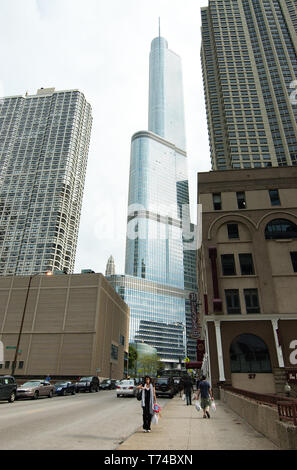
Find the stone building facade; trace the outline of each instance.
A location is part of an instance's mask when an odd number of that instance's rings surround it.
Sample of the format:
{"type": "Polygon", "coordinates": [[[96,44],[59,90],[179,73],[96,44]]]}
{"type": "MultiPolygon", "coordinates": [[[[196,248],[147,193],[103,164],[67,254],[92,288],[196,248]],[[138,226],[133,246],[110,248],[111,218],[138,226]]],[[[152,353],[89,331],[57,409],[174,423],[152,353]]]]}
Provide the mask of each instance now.
{"type": "Polygon", "coordinates": [[[231,384],[236,388],[265,393],[281,392],[290,372],[297,372],[297,167],[220,171],[198,174],[198,200],[202,207],[202,245],[198,252],[198,269],[201,312],[206,349],[203,368],[209,374],[214,389],[222,382],[231,384]]]}

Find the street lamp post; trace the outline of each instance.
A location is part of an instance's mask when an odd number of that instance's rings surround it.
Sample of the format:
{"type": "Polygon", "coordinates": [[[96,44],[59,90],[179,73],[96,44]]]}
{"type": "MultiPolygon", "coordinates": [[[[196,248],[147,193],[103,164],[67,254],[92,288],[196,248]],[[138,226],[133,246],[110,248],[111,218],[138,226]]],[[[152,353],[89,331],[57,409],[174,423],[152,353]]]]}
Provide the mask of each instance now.
{"type": "MultiPolygon", "coordinates": [[[[21,337],[23,329],[24,322],[27,304],[31,285],[32,279],[36,276],[40,274],[41,273],[37,273],[35,274],[30,276],[28,285],[27,290],[25,302],[23,310],[22,317],[19,334],[18,333],[18,338],[15,355],[14,360],[12,364],[12,370],[11,375],[14,376],[15,371],[16,367],[18,352],[20,344],[21,337]]],[[[45,275],[49,276],[53,274],[50,270],[45,275]]]]}

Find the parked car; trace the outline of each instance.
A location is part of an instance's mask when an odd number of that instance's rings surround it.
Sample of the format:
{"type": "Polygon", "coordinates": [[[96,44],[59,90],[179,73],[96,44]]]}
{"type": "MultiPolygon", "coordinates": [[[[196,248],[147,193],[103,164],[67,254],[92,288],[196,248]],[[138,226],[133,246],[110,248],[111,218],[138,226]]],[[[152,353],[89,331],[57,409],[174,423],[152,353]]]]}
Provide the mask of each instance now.
{"type": "Polygon", "coordinates": [[[75,384],[76,388],[76,392],[98,392],[100,387],[100,382],[97,376],[91,376],[89,377],[83,377],[75,384]]]}
{"type": "Polygon", "coordinates": [[[125,379],[127,380],[122,380],[119,385],[118,384],[116,388],[117,392],[117,397],[124,396],[133,396],[135,397],[137,393],[136,384],[134,379],[125,379]]]}
{"type": "Polygon", "coordinates": [[[14,402],[16,398],[16,394],[17,386],[15,379],[11,376],[0,376],[0,401],[5,400],[9,401],[10,403],[14,402]]]}
{"type": "Polygon", "coordinates": [[[111,390],[116,389],[116,382],[118,381],[111,379],[105,379],[107,380],[103,380],[100,384],[100,389],[105,390],[111,390]]]}
{"type": "Polygon", "coordinates": [[[169,396],[169,398],[173,398],[176,389],[173,378],[171,377],[167,377],[163,376],[165,377],[160,377],[155,379],[155,384],[156,396],[159,397],[165,396],[169,396]]]}
{"type": "Polygon", "coordinates": [[[47,381],[43,380],[32,380],[25,383],[17,388],[17,398],[25,398],[38,399],[39,397],[46,396],[52,398],[55,392],[55,387],[47,381]]]}
{"type": "Polygon", "coordinates": [[[55,393],[58,395],[64,396],[68,394],[74,395],[76,392],[76,385],[71,382],[67,381],[65,382],[58,382],[54,384],[55,389],[55,393]]]}

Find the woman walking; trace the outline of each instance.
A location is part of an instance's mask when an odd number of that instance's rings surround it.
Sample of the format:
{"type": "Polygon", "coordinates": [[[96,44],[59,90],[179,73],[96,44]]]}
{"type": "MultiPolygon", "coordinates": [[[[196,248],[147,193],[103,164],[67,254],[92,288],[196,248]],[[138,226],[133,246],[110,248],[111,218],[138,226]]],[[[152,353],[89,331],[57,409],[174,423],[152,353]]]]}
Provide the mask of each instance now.
{"type": "Polygon", "coordinates": [[[156,397],[155,388],[150,377],[146,375],[144,385],[140,385],[136,388],[142,391],[142,398],[141,402],[143,411],[143,432],[151,432],[151,422],[154,411],[153,412],[154,403],[156,403],[156,397]]]}

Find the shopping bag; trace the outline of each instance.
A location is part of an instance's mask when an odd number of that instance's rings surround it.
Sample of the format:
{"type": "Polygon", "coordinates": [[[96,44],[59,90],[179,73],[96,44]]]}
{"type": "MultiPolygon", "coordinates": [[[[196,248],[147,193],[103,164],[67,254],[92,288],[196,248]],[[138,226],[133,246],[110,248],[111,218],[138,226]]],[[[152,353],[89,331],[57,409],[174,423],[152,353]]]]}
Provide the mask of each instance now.
{"type": "Polygon", "coordinates": [[[154,413],[152,419],[152,424],[156,424],[157,426],[159,418],[157,413],[154,413]]]}
{"type": "Polygon", "coordinates": [[[182,400],[185,401],[186,397],[186,395],[184,393],[182,396],[182,400]]]}
{"type": "Polygon", "coordinates": [[[214,401],[212,401],[211,404],[211,409],[214,411],[216,411],[216,405],[214,401]]]}
{"type": "Polygon", "coordinates": [[[198,412],[201,410],[201,406],[199,402],[200,401],[196,401],[195,403],[195,407],[198,412]]]}

